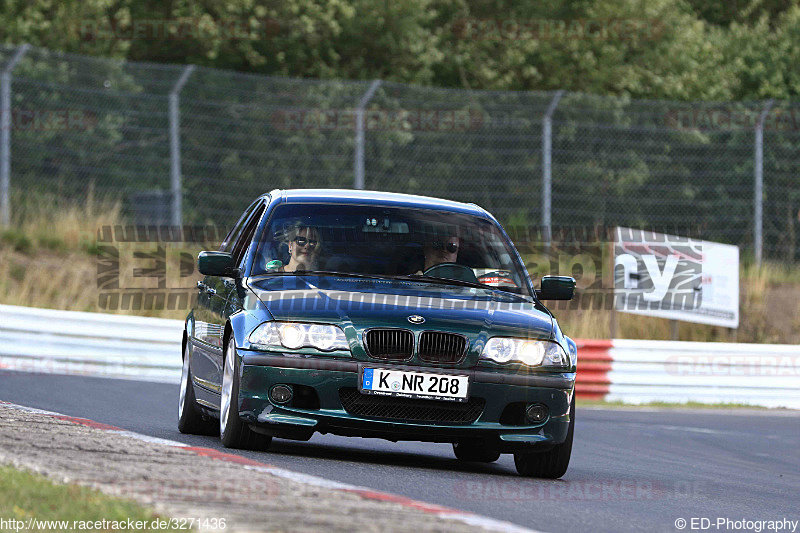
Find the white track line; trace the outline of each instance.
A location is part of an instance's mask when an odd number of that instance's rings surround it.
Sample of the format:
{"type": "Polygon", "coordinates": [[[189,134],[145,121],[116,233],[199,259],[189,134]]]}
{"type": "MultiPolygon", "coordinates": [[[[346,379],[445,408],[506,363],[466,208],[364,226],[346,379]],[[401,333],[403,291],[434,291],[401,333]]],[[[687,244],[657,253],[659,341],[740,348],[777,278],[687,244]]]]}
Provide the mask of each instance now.
{"type": "MultiPolygon", "coordinates": [[[[316,476],[297,472],[265,464],[244,464],[244,468],[267,473],[297,482],[331,490],[337,490],[357,494],[365,498],[391,502],[415,510],[433,514],[442,519],[459,521],[468,525],[482,528],[487,530],[508,533],[542,533],[537,531],[521,527],[511,523],[475,514],[457,510],[363,487],[342,483],[316,476]]],[[[195,451],[191,446],[181,442],[153,437],[113,427],[87,419],[0,401],[0,405],[12,409],[60,418],[78,424],[84,425],[126,437],[150,443],[174,447],[187,448],[191,451],[195,451]]],[[[211,449],[206,449],[212,453],[197,454],[221,460],[230,461],[231,454],[211,449]]]]}

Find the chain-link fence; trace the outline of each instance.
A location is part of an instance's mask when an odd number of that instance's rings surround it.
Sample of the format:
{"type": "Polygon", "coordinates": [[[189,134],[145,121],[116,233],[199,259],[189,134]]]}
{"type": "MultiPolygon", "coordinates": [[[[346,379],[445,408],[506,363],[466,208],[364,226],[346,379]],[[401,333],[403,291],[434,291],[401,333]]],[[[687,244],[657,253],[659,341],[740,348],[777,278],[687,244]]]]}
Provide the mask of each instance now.
{"type": "Polygon", "coordinates": [[[480,204],[506,224],[539,225],[548,221],[555,226],[611,225],[701,228],[703,238],[736,244],[758,255],[759,220],[763,220],[763,251],[770,258],[792,261],[797,258],[800,202],[800,119],[800,105],[788,103],[695,103],[634,100],[569,93],[472,91],[424,87],[385,82],[325,81],[259,76],[205,68],[125,62],[52,52],[44,49],[0,46],[0,66],[6,98],[2,157],[11,169],[0,176],[9,187],[10,211],[17,209],[17,199],[44,194],[59,201],[81,201],[90,190],[122,199],[129,217],[141,222],[207,224],[230,224],[254,197],[273,188],[355,187],[362,167],[364,188],[437,196],[480,204]],[[763,191],[759,193],[758,123],[763,114],[763,191]],[[549,169],[551,197],[544,194],[549,169]]]}

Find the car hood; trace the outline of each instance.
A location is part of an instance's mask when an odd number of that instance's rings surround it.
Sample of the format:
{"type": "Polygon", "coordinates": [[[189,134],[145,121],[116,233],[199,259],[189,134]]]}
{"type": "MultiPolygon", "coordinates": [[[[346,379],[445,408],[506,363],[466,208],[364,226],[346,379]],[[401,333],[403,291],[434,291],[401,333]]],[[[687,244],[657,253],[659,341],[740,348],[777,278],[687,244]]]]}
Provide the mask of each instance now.
{"type": "Polygon", "coordinates": [[[459,333],[468,336],[471,347],[479,351],[488,338],[494,336],[515,336],[539,338],[553,338],[553,318],[537,304],[516,295],[485,289],[410,281],[340,277],[304,276],[276,276],[249,281],[248,285],[266,307],[275,320],[331,323],[343,326],[350,339],[355,333],[359,341],[362,330],[377,327],[405,328],[414,331],[433,330],[459,333]],[[413,324],[407,318],[412,315],[424,317],[424,324],[413,324]]]}

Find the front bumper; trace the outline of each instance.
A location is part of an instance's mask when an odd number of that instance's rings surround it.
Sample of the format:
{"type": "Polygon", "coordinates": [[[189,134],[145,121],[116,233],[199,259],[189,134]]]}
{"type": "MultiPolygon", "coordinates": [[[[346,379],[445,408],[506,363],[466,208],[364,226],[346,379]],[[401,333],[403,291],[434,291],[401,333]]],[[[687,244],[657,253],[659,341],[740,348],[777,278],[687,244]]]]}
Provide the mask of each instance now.
{"type": "MultiPolygon", "coordinates": [[[[317,357],[296,357],[268,354],[240,349],[243,359],[239,399],[239,416],[257,431],[283,438],[308,439],[315,432],[388,439],[392,441],[407,440],[438,442],[480,441],[508,452],[532,446],[545,448],[565,441],[569,425],[569,408],[574,390],[575,373],[546,374],[507,374],[482,370],[435,370],[470,375],[470,397],[486,401],[475,422],[461,423],[417,421],[361,416],[348,413],[340,397],[340,389],[358,389],[359,366],[388,366],[377,363],[373,365],[352,360],[317,357]],[[320,403],[312,409],[278,405],[269,399],[268,393],[272,386],[280,383],[314,388],[320,403]],[[509,404],[541,403],[548,407],[549,415],[542,423],[529,425],[516,422],[512,425],[501,423],[501,417],[509,404]]],[[[394,368],[430,372],[432,368],[404,365],[390,365],[394,368]]]]}

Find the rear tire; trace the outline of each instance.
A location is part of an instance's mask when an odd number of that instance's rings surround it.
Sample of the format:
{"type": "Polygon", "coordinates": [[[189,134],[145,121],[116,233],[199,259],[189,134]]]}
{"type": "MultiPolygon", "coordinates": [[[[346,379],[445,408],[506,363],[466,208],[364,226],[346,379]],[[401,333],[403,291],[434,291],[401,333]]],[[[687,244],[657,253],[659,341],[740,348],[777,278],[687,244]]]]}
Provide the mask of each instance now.
{"type": "Polygon", "coordinates": [[[468,462],[475,462],[490,463],[498,460],[500,456],[500,452],[494,449],[485,447],[479,444],[469,443],[454,443],[452,448],[457,459],[468,462]]]}
{"type": "Polygon", "coordinates": [[[194,390],[190,362],[189,347],[187,342],[184,353],[181,380],[178,415],[178,428],[180,432],[186,434],[207,435],[211,435],[215,434],[217,425],[214,420],[204,417],[197,405],[194,390]]]}
{"type": "Polygon", "coordinates": [[[219,425],[220,437],[223,445],[228,448],[259,450],[266,450],[270,445],[272,437],[254,432],[239,417],[238,408],[240,363],[236,350],[235,341],[231,333],[224,355],[224,367],[221,394],[220,416],[219,425]]]}
{"type": "Polygon", "coordinates": [[[574,394],[570,406],[570,419],[567,437],[564,443],[556,445],[550,450],[543,452],[515,452],[514,458],[517,471],[521,476],[554,479],[562,477],[567,471],[571,455],[575,420],[575,399],[574,394]]]}

